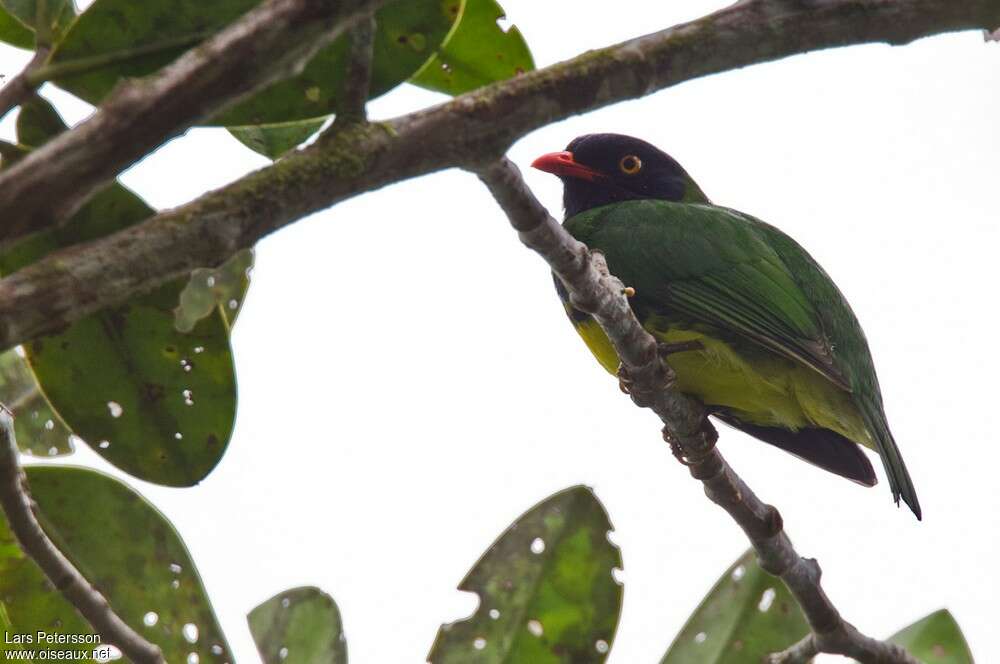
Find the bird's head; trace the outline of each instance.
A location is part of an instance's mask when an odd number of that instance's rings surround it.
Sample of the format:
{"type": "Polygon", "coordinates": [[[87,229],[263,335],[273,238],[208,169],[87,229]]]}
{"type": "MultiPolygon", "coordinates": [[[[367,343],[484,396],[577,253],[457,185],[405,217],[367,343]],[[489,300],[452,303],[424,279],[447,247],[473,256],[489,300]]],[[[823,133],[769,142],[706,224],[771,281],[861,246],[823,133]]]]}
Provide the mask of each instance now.
{"type": "Polygon", "coordinates": [[[567,218],[588,209],[622,201],[640,199],[659,199],[677,202],[708,203],[707,199],[695,182],[673,158],[649,143],[626,135],[603,133],[580,136],[569,143],[565,151],[546,154],[532,162],[532,167],[557,175],[564,183],[564,203],[567,218]]]}

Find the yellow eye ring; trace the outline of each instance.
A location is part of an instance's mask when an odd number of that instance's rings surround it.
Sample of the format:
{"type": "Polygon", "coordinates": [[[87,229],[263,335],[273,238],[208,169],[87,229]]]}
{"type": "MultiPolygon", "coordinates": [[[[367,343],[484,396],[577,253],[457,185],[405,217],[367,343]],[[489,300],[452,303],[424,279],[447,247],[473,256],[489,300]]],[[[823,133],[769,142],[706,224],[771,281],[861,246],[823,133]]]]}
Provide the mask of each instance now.
{"type": "Polygon", "coordinates": [[[642,167],[642,163],[639,157],[635,155],[626,155],[619,161],[619,167],[622,172],[628,175],[633,175],[639,172],[642,167]]]}

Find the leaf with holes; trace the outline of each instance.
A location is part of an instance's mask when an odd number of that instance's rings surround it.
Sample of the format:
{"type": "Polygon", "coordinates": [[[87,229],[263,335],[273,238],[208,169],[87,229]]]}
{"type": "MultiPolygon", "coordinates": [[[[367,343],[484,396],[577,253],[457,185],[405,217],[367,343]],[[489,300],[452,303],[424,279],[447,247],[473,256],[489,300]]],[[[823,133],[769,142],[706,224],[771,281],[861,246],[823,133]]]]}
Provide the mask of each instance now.
{"type": "Polygon", "coordinates": [[[289,151],[303,143],[323,126],[327,118],[312,119],[270,124],[239,126],[227,127],[228,131],[238,140],[252,150],[274,161],[289,151]]]}
{"type": "Polygon", "coordinates": [[[250,272],[252,271],[254,256],[253,250],[246,249],[239,252],[233,256],[222,265],[215,269],[201,268],[193,271],[189,281],[180,295],[178,305],[174,311],[176,329],[186,333],[190,332],[199,321],[217,312],[221,312],[230,328],[234,325],[249,286],[250,272]]]}
{"type": "Polygon", "coordinates": [[[5,9],[2,2],[0,2],[0,41],[24,49],[34,49],[34,33],[19,21],[5,9]]]}
{"type": "Polygon", "coordinates": [[[347,664],[347,649],[339,610],[332,598],[327,594],[315,587],[300,587],[280,593],[255,608],[247,617],[251,632],[264,664],[347,664]]]}
{"type": "Polygon", "coordinates": [[[959,626],[949,611],[942,609],[929,615],[892,636],[889,641],[904,647],[915,657],[926,664],[973,664],[973,658],[969,647],[959,626]]]}
{"type": "Polygon", "coordinates": [[[15,414],[15,428],[19,449],[29,454],[48,457],[73,453],[73,447],[70,437],[72,433],[53,410],[40,390],[33,372],[25,359],[14,350],[0,354],[0,401],[15,414]]]}
{"type": "Polygon", "coordinates": [[[661,661],[661,664],[686,664],[692,662],[707,664],[738,664],[761,661],[766,654],[784,649],[809,633],[809,626],[799,607],[781,580],[766,573],[758,564],[754,553],[751,549],[732,565],[717,582],[684,626],[661,661]]]}
{"type": "MultiPolygon", "coordinates": [[[[190,36],[192,42],[223,27],[257,4],[257,0],[227,0],[223,2],[176,2],[172,0],[97,0],[78,19],[52,56],[54,65],[112,53],[125,54],[150,45],[173,43],[190,36]]],[[[346,34],[320,51],[297,76],[276,83],[207,122],[211,125],[236,126],[315,119],[333,113],[344,82],[349,43],[346,34]]],[[[406,80],[431,57],[450,31],[455,19],[446,0],[411,0],[405,3],[393,3],[376,12],[378,28],[375,36],[371,96],[378,96],[406,80]]],[[[57,84],[89,102],[97,104],[122,78],[146,76],[175,59],[186,47],[180,46],[116,61],[112,64],[58,79],[57,84]]]]}
{"type": "MultiPolygon", "coordinates": [[[[227,324],[220,311],[199,321],[188,334],[174,328],[174,309],[187,280],[166,283],[154,292],[84,318],[56,334],[40,337],[25,345],[28,360],[48,401],[70,429],[116,466],[147,481],[174,486],[191,486],[205,477],[220,460],[231,436],[236,404],[236,385],[227,324]]],[[[153,210],[134,194],[116,183],[97,193],[65,226],[26,238],[0,255],[0,273],[10,273],[60,248],[97,238],[137,223],[153,214],[153,210]]],[[[37,99],[24,106],[18,119],[18,133],[27,137],[53,126],[47,102],[37,99]]]]}
{"type": "MultiPolygon", "coordinates": [[[[119,615],[143,636],[161,647],[167,662],[184,662],[194,652],[203,663],[234,661],[197,571],[182,540],[168,520],[141,496],[117,480],[89,469],[46,465],[26,468],[31,491],[38,505],[40,521],[46,532],[86,578],[104,594],[119,615]]],[[[4,518],[0,515],[0,590],[10,623],[17,633],[93,634],[91,628],[59,592],[55,591],[35,563],[21,552],[4,518]]],[[[90,652],[94,645],[59,644],[49,648],[90,652]]]]}
{"type": "MultiPolygon", "coordinates": [[[[44,34],[49,34],[51,43],[57,43],[62,37],[77,16],[76,6],[74,0],[0,0],[0,5],[11,15],[32,31],[37,30],[39,18],[44,22],[44,34]]],[[[29,48],[35,44],[33,36],[29,48]]]]}
{"type": "Polygon", "coordinates": [[[607,538],[612,526],[603,507],[589,488],[580,485],[557,493],[519,517],[484,554],[458,588],[479,595],[480,606],[470,618],[442,626],[427,660],[433,664],[497,664],[509,662],[530,662],[534,664],[597,664],[605,661],[614,637],[621,611],[622,587],[613,577],[613,570],[622,567],[620,552],[607,538]]]}
{"type": "MultiPolygon", "coordinates": [[[[427,62],[421,70],[411,79],[412,83],[431,90],[457,95],[534,69],[534,61],[525,40],[515,25],[504,31],[497,23],[506,16],[503,8],[494,0],[466,0],[458,24],[436,56],[427,62]]],[[[459,3],[455,0],[452,7],[458,7],[459,3]]]]}

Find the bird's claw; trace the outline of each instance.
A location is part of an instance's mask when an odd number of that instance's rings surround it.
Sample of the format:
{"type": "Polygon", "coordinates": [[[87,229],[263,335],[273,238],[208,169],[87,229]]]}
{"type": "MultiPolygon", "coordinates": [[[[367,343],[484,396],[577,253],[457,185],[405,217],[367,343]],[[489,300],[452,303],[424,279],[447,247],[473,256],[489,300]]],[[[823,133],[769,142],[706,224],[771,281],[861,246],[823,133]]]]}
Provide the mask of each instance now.
{"type": "Polygon", "coordinates": [[[619,364],[617,374],[619,381],[619,388],[624,394],[631,395],[631,387],[633,382],[624,364],[619,364]]]}
{"type": "Polygon", "coordinates": [[[663,440],[669,444],[673,455],[678,462],[687,467],[697,466],[705,460],[715,448],[718,438],[717,434],[711,428],[711,436],[707,448],[698,455],[697,458],[688,458],[682,446],[665,425],[662,430],[663,440]]]}

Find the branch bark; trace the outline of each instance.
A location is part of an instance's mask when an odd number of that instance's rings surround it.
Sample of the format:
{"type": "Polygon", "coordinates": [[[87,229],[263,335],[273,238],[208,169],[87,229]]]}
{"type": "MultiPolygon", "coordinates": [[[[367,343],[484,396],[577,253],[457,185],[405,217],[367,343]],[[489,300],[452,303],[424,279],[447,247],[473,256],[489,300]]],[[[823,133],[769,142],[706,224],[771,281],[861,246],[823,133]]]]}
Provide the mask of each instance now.
{"type": "Polygon", "coordinates": [[[800,605],[812,629],[811,640],[772,658],[772,664],[809,661],[800,657],[812,647],[821,652],[845,655],[870,664],[920,664],[901,647],[868,637],[844,620],[821,586],[821,571],[817,561],[800,557],[783,529],[783,520],[776,508],[763,502],[732,469],[715,446],[717,435],[702,404],[674,390],[674,373],[659,355],[657,341],[644,329],[633,313],[627,299],[625,285],[608,272],[604,258],[573,238],[548,213],[525,184],[516,166],[505,158],[478,169],[479,176],[505,212],[524,244],[541,255],[567,288],[574,306],[594,317],[614,345],[629,380],[631,398],[638,406],[652,409],[662,421],[664,438],[679,447],[692,476],[702,482],[707,497],[725,510],[743,530],[756,551],[762,569],[782,579],[800,605]]]}
{"type": "Polygon", "coordinates": [[[374,38],[376,29],[376,20],[373,14],[357,24],[350,32],[350,50],[342,97],[336,111],[335,123],[339,129],[344,123],[361,122],[367,120],[366,107],[369,95],[372,70],[374,38]]]}
{"type": "MultiPolygon", "coordinates": [[[[347,127],[278,162],[174,210],[166,211],[139,225],[93,243],[56,253],[0,282],[0,348],[6,348],[61,327],[92,312],[118,303],[198,267],[216,265],[274,230],[345,199],[400,180],[502,154],[513,140],[541,126],[616,102],[642,96],[696,77],[818,49],[874,41],[898,44],[939,32],[1000,26],[1000,4],[992,0],[813,0],[803,3],[780,0],[749,0],[696,20],[495,84],[445,103],[383,123],[347,127]]],[[[96,161],[111,164],[83,183],[90,190],[166,135],[217,107],[202,101],[192,113],[164,92],[185,79],[184,71],[196,63],[212,72],[197,87],[201,94],[211,88],[205,81],[226,77],[201,60],[197,49],[163,72],[153,84],[125,86],[96,118],[70,131],[0,175],[0,207],[8,218],[4,234],[43,227],[53,221],[53,207],[63,206],[64,176],[73,181],[96,161]],[[143,119],[110,116],[108,110],[135,107],[143,119]],[[156,141],[142,124],[154,121],[156,141]],[[155,97],[166,105],[149,104],[155,97]]],[[[228,51],[221,55],[228,76],[234,66],[228,51]]],[[[71,203],[82,199],[77,180],[71,203]]],[[[222,35],[213,40],[212,54],[221,46],[222,35]]],[[[222,88],[232,91],[235,84],[225,81],[222,88]]],[[[186,93],[175,98],[190,103],[186,93]]],[[[236,78],[246,83],[246,72],[236,78]]]]}
{"type": "Polygon", "coordinates": [[[342,2],[317,2],[310,0],[267,0],[222,31],[188,52],[153,76],[121,83],[92,117],[29,155],[15,166],[0,173],[0,209],[4,210],[3,241],[58,224],[66,219],[101,186],[168,139],[270,83],[290,75],[304,65],[316,51],[387,0],[346,0],[342,2]]]}
{"type": "Polygon", "coordinates": [[[0,120],[11,110],[22,103],[33,94],[38,85],[33,79],[33,74],[43,67],[51,51],[48,47],[40,46],[33,57],[21,72],[8,81],[0,90],[0,120]]]}
{"type": "Polygon", "coordinates": [[[80,613],[101,637],[103,641],[115,645],[132,661],[138,664],[166,664],[159,647],[147,641],[137,633],[115,613],[104,596],[92,586],[53,543],[43,530],[35,514],[36,506],[30,495],[25,475],[19,463],[19,455],[15,439],[13,418],[9,410],[0,403],[0,502],[10,527],[22,549],[41,569],[52,584],[80,613]]]}

